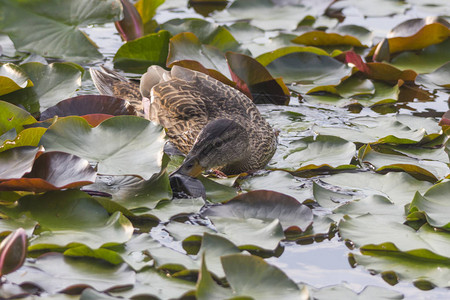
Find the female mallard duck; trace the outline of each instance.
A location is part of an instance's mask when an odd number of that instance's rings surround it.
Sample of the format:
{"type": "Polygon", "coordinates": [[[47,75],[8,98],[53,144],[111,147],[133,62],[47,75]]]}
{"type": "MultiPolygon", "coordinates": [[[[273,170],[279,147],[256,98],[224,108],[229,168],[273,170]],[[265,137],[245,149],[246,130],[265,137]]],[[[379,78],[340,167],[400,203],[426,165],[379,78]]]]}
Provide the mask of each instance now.
{"type": "Polygon", "coordinates": [[[277,137],[273,129],[261,115],[254,103],[249,98],[239,91],[203,73],[177,66],[173,67],[171,71],[167,71],[157,66],[151,66],[141,79],[140,86],[140,93],[145,101],[141,97],[135,98],[139,91],[136,84],[132,83],[120,75],[105,68],[101,71],[91,69],[91,74],[95,84],[101,93],[123,98],[130,101],[143,114],[151,120],[165,127],[168,138],[173,145],[187,156],[176,173],[196,177],[204,170],[216,169],[226,174],[237,174],[264,168],[272,157],[277,147],[277,137]],[[144,103],[150,99],[149,109],[144,109],[144,103]]]}

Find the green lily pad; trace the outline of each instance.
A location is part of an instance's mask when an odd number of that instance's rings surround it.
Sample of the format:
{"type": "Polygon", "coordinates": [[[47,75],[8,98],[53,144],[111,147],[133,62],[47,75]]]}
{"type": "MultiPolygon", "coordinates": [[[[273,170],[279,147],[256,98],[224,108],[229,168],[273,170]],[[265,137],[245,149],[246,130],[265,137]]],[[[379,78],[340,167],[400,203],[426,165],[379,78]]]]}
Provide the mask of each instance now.
{"type": "Polygon", "coordinates": [[[206,189],[206,199],[211,202],[215,203],[219,203],[230,200],[232,198],[238,195],[237,190],[230,186],[225,185],[203,176],[199,176],[198,178],[206,189]]]}
{"type": "Polygon", "coordinates": [[[398,299],[403,299],[404,297],[402,293],[381,287],[375,286],[367,286],[358,293],[355,292],[351,289],[343,285],[338,285],[334,286],[330,286],[317,289],[310,289],[310,293],[314,299],[320,300],[324,300],[333,298],[348,299],[354,300],[371,299],[387,299],[391,300],[398,299]]]}
{"type": "Polygon", "coordinates": [[[385,172],[391,170],[398,170],[407,172],[417,178],[434,182],[447,176],[450,172],[449,168],[447,164],[439,161],[427,160],[420,160],[415,158],[402,155],[389,154],[375,151],[369,144],[365,148],[360,151],[359,159],[365,163],[368,163],[380,172],[385,172]]]}
{"type": "Polygon", "coordinates": [[[6,151],[0,152],[0,177],[2,180],[9,179],[21,178],[24,174],[31,171],[34,162],[37,154],[38,154],[39,148],[35,147],[18,147],[6,151]]]}
{"type": "Polygon", "coordinates": [[[57,247],[72,247],[83,244],[93,249],[101,247],[102,245],[114,243],[114,244],[123,243],[130,239],[133,232],[133,227],[130,221],[124,217],[119,213],[115,213],[110,217],[105,209],[87,194],[76,190],[48,192],[44,194],[25,196],[19,199],[17,207],[9,209],[5,208],[1,210],[7,215],[19,217],[22,215],[28,215],[30,219],[38,221],[41,227],[39,232],[35,238],[30,243],[30,250],[48,249],[57,247]]]}
{"type": "Polygon", "coordinates": [[[416,79],[416,83],[419,84],[423,85],[432,89],[438,89],[443,87],[446,88],[450,88],[450,80],[448,79],[450,76],[450,62],[448,62],[434,71],[428,74],[422,74],[418,75],[416,79]]]}
{"type": "Polygon", "coordinates": [[[100,2],[89,0],[80,0],[68,2],[38,0],[40,1],[29,0],[17,2],[18,1],[4,0],[0,5],[1,10],[0,21],[0,30],[8,34],[13,41],[17,50],[27,52],[36,53],[48,57],[62,58],[74,61],[84,61],[101,58],[96,45],[83,32],[79,30],[79,26],[109,22],[121,19],[122,7],[119,0],[109,0],[100,2]],[[32,35],[28,28],[34,28],[32,35]]]}
{"type": "Polygon", "coordinates": [[[309,198],[312,198],[312,192],[309,186],[304,187],[301,181],[289,173],[284,171],[273,171],[266,174],[256,175],[242,179],[238,179],[239,185],[241,190],[249,192],[249,191],[260,190],[264,189],[278,192],[283,193],[296,199],[301,202],[309,198]]]}
{"type": "Polygon", "coordinates": [[[82,67],[73,63],[53,63],[49,65],[45,65],[37,62],[31,62],[20,65],[33,82],[35,86],[27,88],[2,96],[2,99],[11,103],[24,106],[30,113],[35,114],[48,108],[67,98],[71,97],[81,84],[82,67]]]}
{"type": "Polygon", "coordinates": [[[165,1],[163,0],[138,0],[134,5],[140,16],[144,27],[144,31],[147,35],[148,34],[152,33],[156,26],[157,25],[153,18],[155,16],[157,8],[162,5],[165,1]]]}
{"type": "Polygon", "coordinates": [[[318,134],[334,135],[345,139],[349,141],[361,143],[374,143],[411,144],[415,144],[425,139],[428,134],[435,133],[440,131],[439,126],[432,120],[419,117],[405,115],[370,117],[357,117],[349,120],[351,126],[347,127],[324,127],[314,126],[312,130],[318,134]]]}
{"type": "Polygon", "coordinates": [[[168,222],[170,219],[178,217],[183,216],[199,213],[201,208],[204,206],[205,202],[202,198],[190,198],[186,199],[174,199],[170,201],[161,201],[150,213],[158,218],[162,222],[168,222]]]}
{"type": "Polygon", "coordinates": [[[450,181],[444,181],[433,186],[428,190],[427,190],[423,196],[418,192],[416,194],[414,198],[409,207],[409,212],[408,219],[412,218],[416,218],[417,212],[422,213],[425,215],[427,221],[430,225],[448,230],[450,229],[450,221],[449,217],[450,205],[448,202],[448,198],[450,187],[450,181]]]}
{"type": "Polygon", "coordinates": [[[132,286],[135,282],[135,273],[131,270],[125,264],[117,265],[106,264],[102,262],[84,259],[78,259],[66,257],[58,253],[50,253],[39,257],[34,263],[28,263],[18,271],[7,275],[8,281],[17,284],[28,283],[37,286],[50,294],[54,294],[58,292],[64,292],[68,293],[76,291],[80,291],[80,286],[85,287],[91,287],[100,291],[109,291],[132,286]]]}
{"type": "Polygon", "coordinates": [[[275,77],[282,77],[286,83],[297,83],[294,85],[290,86],[290,89],[300,93],[305,93],[317,86],[332,85],[337,85],[345,78],[350,76],[352,72],[351,68],[329,56],[319,55],[309,52],[294,52],[280,57],[272,61],[266,66],[270,73],[275,77]]]}
{"type": "Polygon", "coordinates": [[[148,180],[143,180],[142,178],[135,176],[108,176],[104,175],[98,176],[95,184],[85,187],[85,190],[101,192],[106,193],[111,195],[111,200],[129,210],[133,210],[135,214],[146,213],[151,209],[155,208],[158,203],[163,200],[168,200],[172,198],[172,194],[168,176],[166,172],[162,172],[161,174],[158,174],[148,180]]]}
{"type": "Polygon", "coordinates": [[[37,147],[42,136],[46,130],[45,128],[29,128],[24,130],[23,130],[12,139],[11,140],[7,139],[0,145],[0,152],[13,148],[27,146],[37,147]]]}
{"type": "Polygon", "coordinates": [[[22,109],[14,105],[4,101],[0,101],[0,142],[1,140],[1,135],[12,129],[15,129],[16,133],[20,132],[24,129],[24,125],[32,124],[36,122],[36,119],[29,114],[29,113],[22,109]]]}
{"type": "Polygon", "coordinates": [[[447,246],[450,241],[450,237],[449,233],[436,231],[426,223],[417,231],[410,227],[401,223],[385,220],[379,216],[365,215],[359,217],[341,221],[339,225],[339,230],[340,234],[343,238],[351,240],[356,246],[361,247],[367,245],[367,247],[373,250],[377,248],[381,250],[386,250],[391,249],[394,251],[401,251],[419,259],[435,261],[440,261],[447,264],[450,256],[450,251],[447,246]]]}
{"type": "Polygon", "coordinates": [[[329,177],[319,179],[323,182],[343,188],[350,191],[354,190],[363,192],[366,196],[373,195],[379,195],[385,197],[395,204],[401,206],[410,203],[417,191],[423,193],[433,185],[431,183],[424,181],[420,181],[405,173],[398,173],[392,172],[384,175],[368,172],[364,172],[360,173],[337,174],[329,177]]]}
{"type": "Polygon", "coordinates": [[[450,60],[450,54],[447,47],[450,47],[450,39],[447,40],[439,44],[432,45],[423,49],[419,51],[408,51],[401,53],[391,60],[391,64],[402,70],[408,69],[412,69],[419,73],[428,73],[432,72],[450,60]]]}
{"type": "Polygon", "coordinates": [[[202,44],[207,44],[216,47],[222,51],[240,51],[240,45],[229,31],[223,26],[212,23],[202,19],[188,18],[186,19],[173,19],[161,25],[161,28],[170,32],[174,36],[180,33],[186,32],[190,32],[196,35],[202,44]]]}
{"type": "Polygon", "coordinates": [[[0,180],[0,190],[42,192],[52,190],[58,190],[79,187],[91,183],[95,180],[96,174],[94,170],[89,164],[89,162],[76,156],[62,152],[47,152],[42,154],[34,161],[32,170],[19,179],[0,180]]]}
{"type": "MultiPolygon", "coordinates": [[[[136,281],[132,287],[134,288],[123,291],[112,292],[112,294],[122,298],[114,298],[117,299],[123,299],[122,297],[129,299],[141,298],[142,297],[152,299],[159,299],[166,300],[179,298],[190,291],[195,290],[195,284],[192,282],[171,277],[165,275],[152,269],[148,269],[136,274],[136,281]]],[[[98,299],[97,297],[92,299],[98,299]]]]}
{"type": "Polygon", "coordinates": [[[344,45],[348,45],[352,46],[361,47],[367,46],[362,44],[358,39],[359,38],[349,35],[342,35],[338,33],[332,32],[329,33],[321,31],[311,31],[304,33],[292,40],[292,42],[309,46],[327,46],[344,45]]]}
{"type": "Polygon", "coordinates": [[[301,289],[284,273],[278,268],[268,264],[263,259],[250,255],[234,254],[222,257],[221,261],[228,281],[231,289],[225,289],[217,285],[212,279],[208,272],[207,265],[203,262],[201,271],[197,285],[197,291],[196,295],[199,300],[206,299],[229,299],[233,297],[241,299],[273,299],[279,297],[283,299],[302,299],[307,296],[307,291],[301,289]]]}
{"type": "Polygon", "coordinates": [[[126,43],[120,47],[114,57],[114,67],[128,72],[141,73],[141,74],[146,72],[148,67],[152,65],[158,65],[165,67],[169,48],[168,47],[168,43],[171,36],[168,31],[163,30],[156,33],[150,34],[132,41],[126,43]]]}
{"type": "Polygon", "coordinates": [[[297,201],[296,199],[281,193],[271,191],[259,190],[240,195],[221,205],[215,206],[211,206],[202,212],[202,215],[207,216],[213,220],[218,216],[223,217],[240,219],[244,220],[250,218],[265,220],[269,220],[278,219],[285,231],[305,231],[308,226],[312,223],[313,215],[311,209],[297,201]]]}
{"type": "Polygon", "coordinates": [[[350,165],[353,158],[356,152],[356,148],[355,144],[336,136],[326,135],[320,135],[316,137],[312,137],[312,136],[293,141],[290,144],[286,154],[278,151],[268,166],[272,168],[298,172],[323,168],[325,166],[331,169],[343,166],[350,165]]]}
{"type": "Polygon", "coordinates": [[[264,66],[266,66],[274,60],[285,55],[296,52],[311,52],[320,55],[328,56],[328,53],[324,50],[319,48],[313,47],[288,46],[287,47],[283,47],[279,48],[273,51],[267,52],[258,56],[256,59],[259,62],[264,66]]]}
{"type": "Polygon", "coordinates": [[[6,94],[13,92],[17,90],[32,86],[33,86],[33,82],[29,78],[27,74],[18,66],[11,63],[7,63],[0,66],[0,96],[6,94]]]}
{"type": "Polygon", "coordinates": [[[50,127],[43,136],[40,143],[49,151],[62,151],[74,154],[97,164],[98,173],[110,175],[138,175],[147,180],[160,172],[163,143],[163,133],[161,128],[144,119],[132,116],[117,116],[106,120],[96,127],[92,129],[86,120],[80,117],[70,116],[59,120],[50,127]]]}

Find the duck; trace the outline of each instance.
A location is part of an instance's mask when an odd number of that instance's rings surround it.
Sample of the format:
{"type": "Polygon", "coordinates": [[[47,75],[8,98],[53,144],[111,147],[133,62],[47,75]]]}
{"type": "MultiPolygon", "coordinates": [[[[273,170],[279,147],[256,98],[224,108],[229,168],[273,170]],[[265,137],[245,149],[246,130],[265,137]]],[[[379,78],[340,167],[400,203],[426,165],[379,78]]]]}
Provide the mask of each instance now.
{"type": "Polygon", "coordinates": [[[212,170],[228,175],[250,173],[264,168],[273,156],[278,144],[276,132],[261,114],[252,100],[239,90],[221,82],[206,74],[179,66],[174,66],[169,72],[158,65],[152,65],[142,76],[139,84],[128,79],[116,72],[103,67],[99,70],[90,68],[90,72],[94,83],[100,93],[124,99],[134,106],[138,116],[144,117],[165,128],[166,134],[171,144],[185,156],[184,162],[174,173],[196,178],[205,171],[212,170]]]}

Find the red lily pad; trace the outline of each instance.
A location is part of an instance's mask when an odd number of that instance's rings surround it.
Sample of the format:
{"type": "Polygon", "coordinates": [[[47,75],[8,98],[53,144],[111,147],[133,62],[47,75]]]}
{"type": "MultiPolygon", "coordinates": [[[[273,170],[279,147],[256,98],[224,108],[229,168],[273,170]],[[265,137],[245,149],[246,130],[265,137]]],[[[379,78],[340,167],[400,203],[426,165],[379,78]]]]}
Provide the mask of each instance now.
{"type": "Polygon", "coordinates": [[[27,251],[27,236],[25,230],[22,228],[20,228],[8,235],[0,244],[0,277],[6,274],[11,273],[21,267],[24,263],[27,251]]]}
{"type": "Polygon", "coordinates": [[[127,0],[121,0],[122,5],[123,9],[123,19],[115,22],[115,26],[124,41],[130,41],[143,36],[144,34],[144,28],[142,20],[136,8],[127,0]]]}
{"type": "Polygon", "coordinates": [[[116,116],[119,115],[136,115],[135,108],[125,100],[107,95],[83,95],[64,100],[42,112],[39,120],[46,120],[55,116],[64,117],[73,115],[82,116],[92,114],[103,114],[116,116]]]}
{"type": "Polygon", "coordinates": [[[58,190],[83,186],[94,182],[96,177],[96,173],[87,160],[78,157],[67,153],[54,151],[41,154],[34,162],[31,172],[27,173],[21,178],[16,179],[0,180],[0,190],[19,191],[26,191],[41,192],[53,190],[58,190]]]}

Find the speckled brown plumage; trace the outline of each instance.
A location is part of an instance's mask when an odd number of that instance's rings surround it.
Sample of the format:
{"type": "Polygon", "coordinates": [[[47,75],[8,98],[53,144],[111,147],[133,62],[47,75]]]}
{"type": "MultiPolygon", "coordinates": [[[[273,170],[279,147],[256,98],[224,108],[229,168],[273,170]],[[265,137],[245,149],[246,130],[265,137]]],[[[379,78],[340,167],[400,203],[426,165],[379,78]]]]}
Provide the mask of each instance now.
{"type": "MultiPolygon", "coordinates": [[[[248,138],[248,149],[233,149],[223,155],[223,164],[215,163],[218,169],[227,174],[235,174],[264,168],[275,152],[277,145],[277,138],[275,132],[262,116],[252,101],[241,92],[205,74],[179,67],[174,67],[171,72],[165,71],[161,68],[152,66],[141,80],[141,94],[151,98],[149,112],[150,119],[166,128],[167,135],[172,143],[183,153],[193,155],[191,151],[200,133],[205,126],[215,120],[229,119],[244,127],[248,138]],[[244,160],[228,162],[228,155],[231,151],[248,152],[244,160]]],[[[135,93],[135,86],[128,85],[122,80],[107,91],[134,103],[135,93]],[[128,96],[126,91],[127,87],[129,91],[128,96]]],[[[142,104],[138,107],[142,112],[142,104]]]]}

